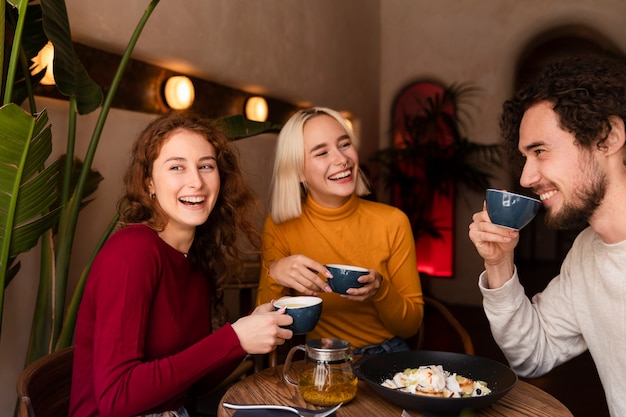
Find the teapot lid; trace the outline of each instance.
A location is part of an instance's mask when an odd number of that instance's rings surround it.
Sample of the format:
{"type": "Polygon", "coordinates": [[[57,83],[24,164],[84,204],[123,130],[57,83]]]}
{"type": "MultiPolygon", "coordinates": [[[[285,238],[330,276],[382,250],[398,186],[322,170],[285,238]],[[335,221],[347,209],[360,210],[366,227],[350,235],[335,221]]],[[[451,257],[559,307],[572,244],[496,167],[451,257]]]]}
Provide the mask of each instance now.
{"type": "Polygon", "coordinates": [[[306,351],[308,356],[316,360],[330,362],[340,360],[352,359],[349,342],[341,339],[331,338],[323,338],[306,341],[306,351]]]}

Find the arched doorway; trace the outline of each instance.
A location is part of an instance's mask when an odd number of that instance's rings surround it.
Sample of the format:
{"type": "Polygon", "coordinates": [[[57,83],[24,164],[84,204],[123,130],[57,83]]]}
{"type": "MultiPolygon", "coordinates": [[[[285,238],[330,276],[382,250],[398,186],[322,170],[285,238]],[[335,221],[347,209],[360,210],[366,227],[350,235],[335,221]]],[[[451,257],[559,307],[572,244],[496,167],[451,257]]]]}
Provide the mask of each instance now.
{"type": "Polygon", "coordinates": [[[598,32],[585,26],[577,25],[565,25],[545,31],[530,41],[519,57],[517,62],[514,83],[515,90],[537,74],[542,67],[549,63],[554,62],[569,56],[593,53],[600,53],[614,55],[623,55],[618,47],[610,40],[598,32]]]}

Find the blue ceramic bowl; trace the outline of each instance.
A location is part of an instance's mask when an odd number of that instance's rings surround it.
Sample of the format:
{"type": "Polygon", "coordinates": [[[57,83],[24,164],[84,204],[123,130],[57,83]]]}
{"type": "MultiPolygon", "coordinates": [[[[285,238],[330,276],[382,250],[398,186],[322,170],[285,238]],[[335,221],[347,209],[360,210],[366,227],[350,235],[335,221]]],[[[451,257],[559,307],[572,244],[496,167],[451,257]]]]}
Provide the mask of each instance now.
{"type": "Polygon", "coordinates": [[[369,273],[368,269],[354,266],[337,264],[327,264],[326,267],[333,276],[333,278],[329,278],[327,282],[333,291],[342,294],[347,294],[347,290],[350,288],[359,288],[364,285],[358,281],[358,278],[369,273]]]}
{"type": "Polygon", "coordinates": [[[293,323],[285,328],[292,330],[294,334],[305,334],[311,332],[316,326],[321,314],[322,308],[322,299],[318,297],[308,296],[296,296],[292,297],[284,297],[273,302],[274,311],[286,306],[286,314],[290,315],[293,319],[293,323]]]}
{"type": "Polygon", "coordinates": [[[517,230],[519,230],[526,226],[537,214],[542,204],[540,200],[514,193],[495,189],[488,189],[486,192],[486,201],[487,211],[491,221],[495,224],[517,230]]]}

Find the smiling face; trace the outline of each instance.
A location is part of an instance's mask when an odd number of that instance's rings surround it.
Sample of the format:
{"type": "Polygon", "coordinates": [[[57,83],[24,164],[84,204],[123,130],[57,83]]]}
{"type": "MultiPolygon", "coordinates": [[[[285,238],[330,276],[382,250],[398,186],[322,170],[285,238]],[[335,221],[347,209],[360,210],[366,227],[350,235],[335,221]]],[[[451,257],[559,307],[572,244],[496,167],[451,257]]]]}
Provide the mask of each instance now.
{"type": "Polygon", "coordinates": [[[158,203],[168,218],[167,224],[160,235],[168,244],[181,251],[186,252],[191,244],[195,231],[195,227],[206,222],[217,200],[220,189],[220,179],[214,146],[204,137],[198,133],[183,129],[179,129],[172,132],[169,138],[164,141],[159,153],[152,166],[152,175],[149,181],[149,193],[154,194],[158,203]]]}
{"type": "Polygon", "coordinates": [[[304,147],[304,181],[312,198],[318,203],[324,206],[334,208],[338,207],[345,203],[355,191],[359,163],[357,151],[341,124],[328,115],[320,115],[309,119],[303,127],[304,147]]]}
{"type": "Polygon", "coordinates": [[[519,150],[526,159],[520,180],[520,185],[532,189],[541,199],[547,211],[546,224],[551,227],[559,229],[566,229],[584,226],[589,220],[604,198],[607,181],[603,166],[596,159],[597,150],[586,149],[577,144],[575,137],[560,126],[558,116],[552,109],[552,103],[542,102],[531,107],[525,112],[520,125],[520,133],[519,150]]]}

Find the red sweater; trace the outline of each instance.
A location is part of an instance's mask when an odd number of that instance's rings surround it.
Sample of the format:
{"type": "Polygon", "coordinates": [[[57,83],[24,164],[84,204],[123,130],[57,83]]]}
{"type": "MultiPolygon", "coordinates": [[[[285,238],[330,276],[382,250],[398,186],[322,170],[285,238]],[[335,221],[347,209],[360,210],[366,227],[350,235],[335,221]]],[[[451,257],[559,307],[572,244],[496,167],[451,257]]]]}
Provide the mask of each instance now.
{"type": "Polygon", "coordinates": [[[124,228],[113,235],[98,254],[88,277],[76,324],[73,378],[70,405],[70,416],[82,417],[95,416],[132,416],[176,409],[185,403],[186,394],[192,385],[204,378],[209,385],[216,385],[236,367],[245,354],[232,327],[228,324],[211,335],[210,281],[199,271],[194,270],[186,257],[160,239],[155,231],[141,224],[124,228]]]}

